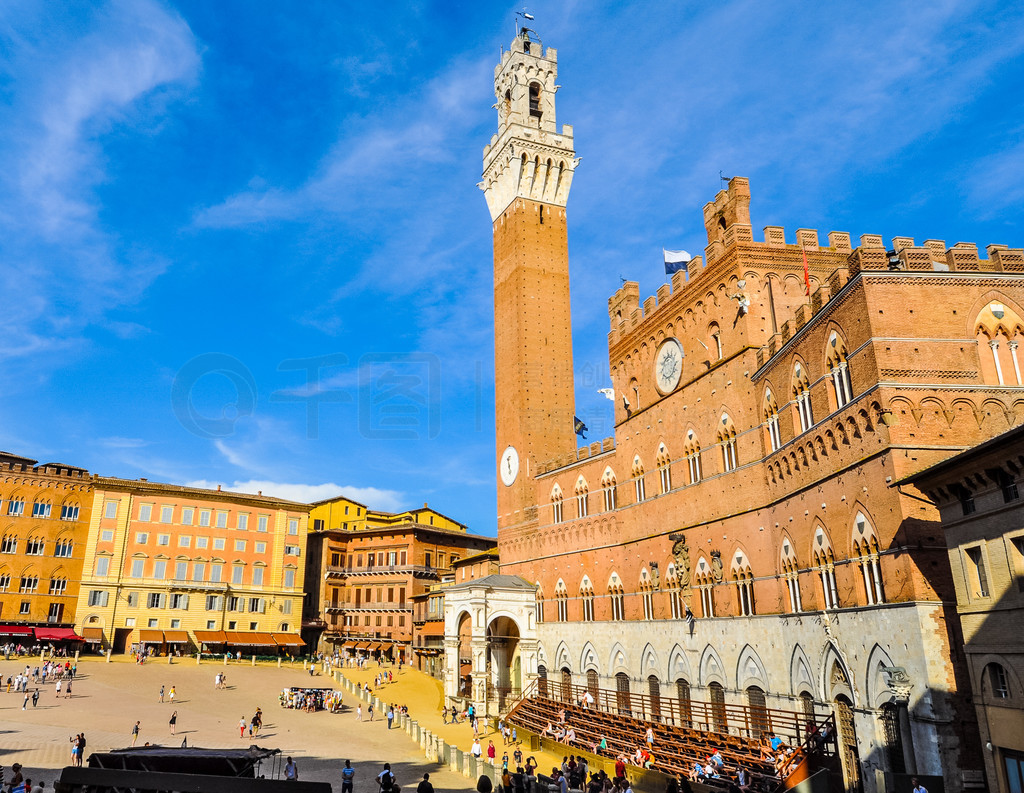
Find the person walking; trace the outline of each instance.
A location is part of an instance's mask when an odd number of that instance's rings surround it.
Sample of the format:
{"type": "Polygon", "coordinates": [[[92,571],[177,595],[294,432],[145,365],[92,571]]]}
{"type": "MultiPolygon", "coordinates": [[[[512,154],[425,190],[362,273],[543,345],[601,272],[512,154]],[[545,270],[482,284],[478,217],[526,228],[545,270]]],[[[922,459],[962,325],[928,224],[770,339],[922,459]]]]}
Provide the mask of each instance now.
{"type": "Polygon", "coordinates": [[[285,774],[285,779],[288,781],[298,781],[298,768],[292,757],[288,757],[284,770],[285,774]]]}
{"type": "Polygon", "coordinates": [[[58,678],[55,684],[55,691],[56,699],[60,697],[62,686],[62,679],[58,678]]]}
{"type": "Polygon", "coordinates": [[[173,704],[175,697],[176,692],[173,684],[169,690],[169,700],[170,704],[173,704]]]}
{"type": "Polygon", "coordinates": [[[140,728],[140,721],[136,721],[136,722],[132,729],[132,741],[131,745],[134,747],[136,744],[139,736],[140,728]]]}
{"type": "Polygon", "coordinates": [[[72,694],[72,681],[73,680],[69,679],[65,687],[65,698],[71,698],[72,694]]]}
{"type": "Polygon", "coordinates": [[[372,704],[368,704],[368,710],[369,722],[373,722],[374,709],[372,704]]]}
{"type": "Polygon", "coordinates": [[[244,716],[240,718],[239,724],[240,734],[240,739],[245,737],[246,724],[246,720],[244,716]]]}
{"type": "Polygon", "coordinates": [[[362,717],[362,713],[361,704],[357,704],[356,715],[356,721],[361,721],[362,717]]]}
{"type": "Polygon", "coordinates": [[[429,773],[424,773],[422,781],[418,784],[416,793],[434,793],[433,785],[429,781],[429,773]]]}
{"type": "Polygon", "coordinates": [[[26,710],[31,695],[26,691],[23,702],[22,711],[26,710]]]}
{"type": "Polygon", "coordinates": [[[39,689],[37,687],[32,694],[32,698],[33,708],[37,707],[38,702],[40,695],[39,689]]]}
{"type": "Polygon", "coordinates": [[[384,763],[384,769],[377,775],[376,780],[378,783],[380,793],[392,793],[395,787],[395,778],[393,774],[389,763],[384,763]]]}
{"type": "Polygon", "coordinates": [[[162,684],[159,690],[159,701],[160,703],[164,703],[165,699],[165,688],[162,684]]]}
{"type": "Polygon", "coordinates": [[[174,711],[171,716],[169,722],[170,732],[173,736],[175,733],[177,717],[177,713],[178,712],[174,711]]]}
{"type": "Polygon", "coordinates": [[[393,722],[395,717],[394,708],[393,705],[388,708],[387,716],[388,730],[392,729],[393,722]]]}
{"type": "Polygon", "coordinates": [[[342,793],[353,793],[354,778],[355,770],[352,768],[350,760],[345,760],[345,766],[341,771],[342,781],[341,789],[342,793]]]}

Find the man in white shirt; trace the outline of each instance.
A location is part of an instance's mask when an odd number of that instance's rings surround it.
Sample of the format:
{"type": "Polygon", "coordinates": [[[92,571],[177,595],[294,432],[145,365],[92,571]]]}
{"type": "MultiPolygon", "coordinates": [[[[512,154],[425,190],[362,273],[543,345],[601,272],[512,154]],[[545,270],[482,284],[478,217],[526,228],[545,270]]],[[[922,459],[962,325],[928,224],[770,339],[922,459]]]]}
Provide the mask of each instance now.
{"type": "Polygon", "coordinates": [[[478,738],[474,738],[474,740],[471,749],[471,753],[475,758],[479,759],[482,754],[482,750],[480,742],[478,738]]]}
{"type": "Polygon", "coordinates": [[[288,757],[284,770],[286,781],[298,781],[298,772],[297,765],[291,757],[288,757]]]}
{"type": "Polygon", "coordinates": [[[919,782],[918,778],[913,777],[911,781],[913,786],[912,791],[915,793],[928,793],[927,789],[919,782]]]}

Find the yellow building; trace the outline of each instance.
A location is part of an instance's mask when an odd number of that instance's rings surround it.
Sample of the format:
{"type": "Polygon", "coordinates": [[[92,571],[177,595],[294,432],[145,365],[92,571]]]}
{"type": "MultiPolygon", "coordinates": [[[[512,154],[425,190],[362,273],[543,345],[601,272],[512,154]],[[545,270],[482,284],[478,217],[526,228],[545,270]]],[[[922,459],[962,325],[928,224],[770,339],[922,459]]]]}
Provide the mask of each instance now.
{"type": "Polygon", "coordinates": [[[119,653],[143,648],[164,652],[198,649],[263,654],[297,651],[303,644],[298,635],[302,613],[305,556],[309,506],[266,496],[195,488],[137,480],[95,477],[92,511],[77,610],[79,627],[86,639],[119,653]]]}
{"type": "Polygon", "coordinates": [[[83,469],[56,463],[37,465],[35,460],[0,451],[0,610],[0,644],[11,642],[27,644],[74,641],[73,626],[91,505],[91,479],[83,469]]]}

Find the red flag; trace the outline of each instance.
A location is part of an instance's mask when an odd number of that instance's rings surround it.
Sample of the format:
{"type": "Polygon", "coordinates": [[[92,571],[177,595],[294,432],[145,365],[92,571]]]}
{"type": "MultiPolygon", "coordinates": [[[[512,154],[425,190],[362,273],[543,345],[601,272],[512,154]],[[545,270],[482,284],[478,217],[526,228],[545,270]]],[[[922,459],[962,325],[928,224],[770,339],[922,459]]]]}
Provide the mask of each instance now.
{"type": "Polygon", "coordinates": [[[809,278],[809,273],[808,266],[805,249],[801,249],[803,260],[803,265],[806,293],[809,296],[811,292],[811,286],[809,278]]]}

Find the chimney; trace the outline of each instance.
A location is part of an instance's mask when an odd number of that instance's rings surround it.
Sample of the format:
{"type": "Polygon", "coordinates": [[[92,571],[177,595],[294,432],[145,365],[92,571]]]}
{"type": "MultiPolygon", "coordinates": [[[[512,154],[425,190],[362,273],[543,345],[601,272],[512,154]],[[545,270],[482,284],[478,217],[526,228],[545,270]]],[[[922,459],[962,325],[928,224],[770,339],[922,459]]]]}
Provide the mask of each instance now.
{"type": "Polygon", "coordinates": [[[217,491],[220,492],[221,492],[222,486],[223,485],[219,484],[217,486],[217,491]]]}

